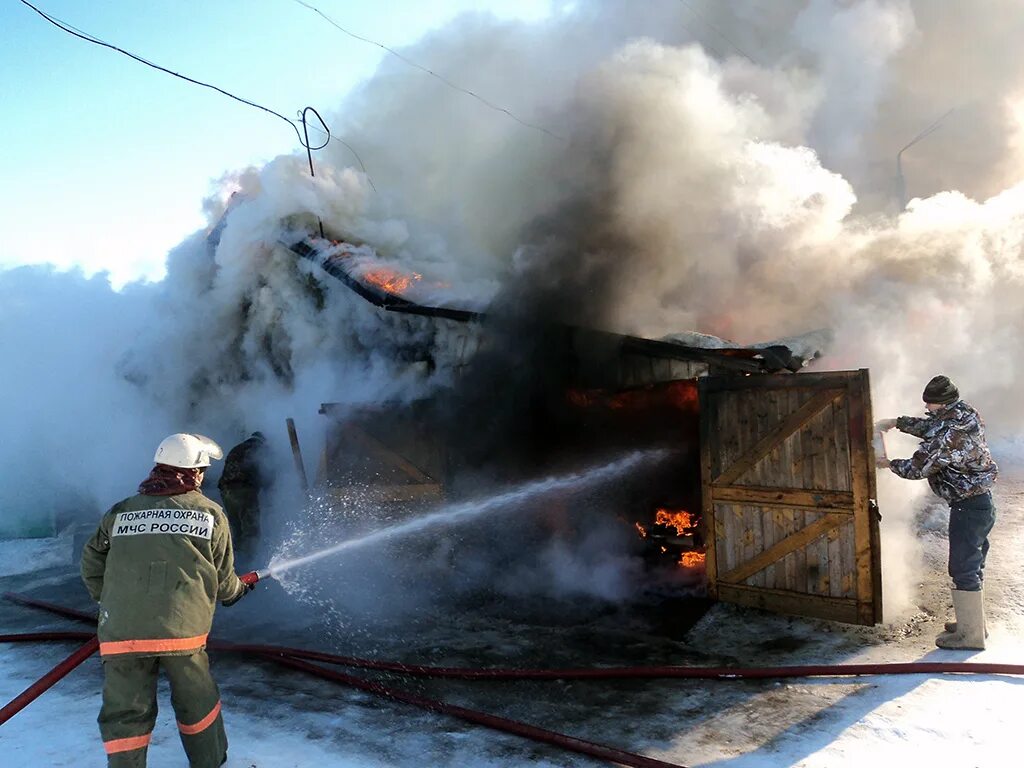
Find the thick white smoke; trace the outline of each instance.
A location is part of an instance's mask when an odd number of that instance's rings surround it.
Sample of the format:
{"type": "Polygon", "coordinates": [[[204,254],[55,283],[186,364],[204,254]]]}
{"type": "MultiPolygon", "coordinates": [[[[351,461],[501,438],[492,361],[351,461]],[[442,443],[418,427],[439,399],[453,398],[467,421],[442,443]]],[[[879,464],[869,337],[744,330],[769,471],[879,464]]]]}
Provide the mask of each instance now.
{"type": "MultiPolygon", "coordinates": [[[[152,443],[167,429],[197,429],[235,439],[256,428],[279,435],[284,417],[293,415],[313,445],[320,434],[315,405],[332,400],[355,402],[422,393],[446,377],[444,324],[383,315],[278,245],[282,233],[324,221],[332,232],[372,244],[384,258],[438,273],[451,284],[536,285],[565,298],[561,312],[620,331],[656,336],[691,328],[749,343],[831,326],[837,338],[823,368],[871,367],[876,417],[917,412],[922,384],[939,371],[952,377],[998,435],[1013,434],[1024,422],[1014,391],[1024,348],[1021,305],[1024,192],[1021,180],[1024,73],[1017,48],[1024,15],[1013,0],[993,0],[981,6],[912,0],[783,0],[770,4],[691,4],[612,1],[559,5],[550,21],[533,25],[468,15],[405,52],[410,57],[548,131],[532,130],[392,58],[328,121],[361,156],[377,190],[373,191],[346,148],[334,142],[317,160],[317,177],[310,180],[303,157],[287,157],[231,177],[223,187],[245,196],[230,212],[215,252],[200,232],[170,254],[166,281],[113,294],[98,281],[34,271],[0,274],[0,294],[20,297],[21,310],[4,304],[0,346],[29,372],[5,382],[5,402],[33,403],[5,413],[4,466],[23,459],[26,446],[39,447],[33,473],[3,482],[4,518],[24,514],[35,488],[67,489],[102,504],[130,492],[152,443]],[[408,348],[425,344],[439,349],[439,368],[432,373],[406,365],[408,348]],[[896,152],[952,107],[957,109],[902,156],[902,181],[896,176],[896,152]],[[33,372],[44,357],[70,382],[33,372]],[[89,432],[100,432],[101,451],[85,452],[89,432]],[[44,313],[58,317],[50,331],[32,324],[44,313]]],[[[882,478],[887,586],[895,610],[909,601],[909,526],[915,489],[882,478]]],[[[211,202],[211,226],[227,203],[211,202]]]]}

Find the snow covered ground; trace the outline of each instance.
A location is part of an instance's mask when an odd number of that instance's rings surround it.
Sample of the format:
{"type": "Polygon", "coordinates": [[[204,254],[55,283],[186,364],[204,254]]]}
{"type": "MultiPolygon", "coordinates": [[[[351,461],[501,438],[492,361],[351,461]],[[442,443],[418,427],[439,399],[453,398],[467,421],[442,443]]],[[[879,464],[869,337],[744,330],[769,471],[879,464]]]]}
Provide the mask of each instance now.
{"type": "MultiPolygon", "coordinates": [[[[1019,762],[1016,726],[1024,706],[1024,680],[1000,676],[940,677],[916,676],[770,681],[658,681],[481,683],[384,678],[390,685],[689,766],[745,768],[921,764],[1005,766],[1019,762]]],[[[932,645],[950,603],[944,571],[945,541],[939,532],[922,532],[927,567],[917,591],[918,610],[894,623],[868,628],[776,616],[717,604],[684,635],[642,610],[583,604],[548,606],[481,601],[452,614],[423,613],[394,624],[347,630],[330,617],[311,617],[308,606],[292,605],[273,583],[231,611],[219,611],[215,634],[228,639],[249,639],[434,664],[537,666],[632,664],[771,665],[937,660],[977,660],[1024,663],[1024,553],[1017,543],[1024,528],[1024,470],[1005,471],[996,495],[999,514],[987,576],[991,636],[988,650],[980,653],[941,651],[932,645]]],[[[241,658],[217,654],[213,667],[221,688],[230,743],[228,768],[299,768],[309,766],[595,766],[601,763],[241,658]]],[[[96,726],[102,671],[94,657],[0,729],[0,763],[35,768],[98,768],[105,764],[96,726]]],[[[90,605],[69,563],[63,541],[0,544],[0,588],[82,608],[90,605]]],[[[70,644],[6,645],[0,651],[0,700],[7,701],[72,651],[70,644]]],[[[150,765],[159,768],[184,765],[167,691],[161,688],[161,711],[150,751],[150,765]]],[[[3,602],[0,606],[0,632],[81,628],[70,622],[3,602]]]]}

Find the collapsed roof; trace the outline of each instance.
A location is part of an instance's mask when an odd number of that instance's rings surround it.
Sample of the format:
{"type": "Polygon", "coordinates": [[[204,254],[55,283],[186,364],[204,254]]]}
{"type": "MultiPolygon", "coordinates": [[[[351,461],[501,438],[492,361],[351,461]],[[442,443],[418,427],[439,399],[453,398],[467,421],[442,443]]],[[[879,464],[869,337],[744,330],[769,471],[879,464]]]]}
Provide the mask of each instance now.
{"type": "MultiPolygon", "coordinates": [[[[387,311],[466,322],[479,322],[485,319],[485,306],[473,306],[471,302],[451,297],[448,286],[424,280],[418,273],[401,270],[379,257],[371,246],[308,236],[297,240],[281,241],[293,253],[315,264],[373,305],[387,311]]],[[[799,337],[749,346],[742,346],[720,338],[696,332],[685,332],[658,339],[651,339],[590,329],[572,330],[613,343],[624,352],[671,360],[703,363],[718,369],[747,373],[795,372],[820,355],[829,338],[827,331],[814,331],[799,337]]]]}

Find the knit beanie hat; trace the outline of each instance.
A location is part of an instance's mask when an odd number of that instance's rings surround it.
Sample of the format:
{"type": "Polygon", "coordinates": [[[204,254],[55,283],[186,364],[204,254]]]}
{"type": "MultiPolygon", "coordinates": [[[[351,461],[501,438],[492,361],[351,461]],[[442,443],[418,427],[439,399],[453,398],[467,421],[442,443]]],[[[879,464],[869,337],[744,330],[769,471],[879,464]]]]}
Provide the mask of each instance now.
{"type": "Polygon", "coordinates": [[[959,400],[959,392],[955,384],[946,376],[942,375],[938,375],[931,379],[925,388],[923,394],[923,399],[925,403],[938,404],[950,404],[959,400]]]}

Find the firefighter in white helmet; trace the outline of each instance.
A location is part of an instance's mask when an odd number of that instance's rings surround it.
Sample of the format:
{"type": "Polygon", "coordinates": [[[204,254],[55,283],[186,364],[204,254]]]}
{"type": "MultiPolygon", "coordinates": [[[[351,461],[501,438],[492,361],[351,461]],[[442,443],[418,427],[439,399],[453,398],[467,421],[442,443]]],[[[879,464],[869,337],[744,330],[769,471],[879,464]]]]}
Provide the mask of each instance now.
{"type": "Polygon", "coordinates": [[[178,433],[165,438],[156,450],[154,467],[135,495],[117,503],[103,517],[96,533],[83,548],[81,575],[92,597],[100,602],[98,634],[105,679],[99,725],[110,767],[143,768],[157,713],[157,676],[161,667],[170,681],[172,702],[182,742],[192,768],[215,768],[226,762],[227,744],[218,689],[210,674],[205,647],[217,600],[231,606],[252,588],[234,573],[233,544],[223,509],[200,492],[206,466],[224,455],[219,445],[202,435],[178,433]]]}

